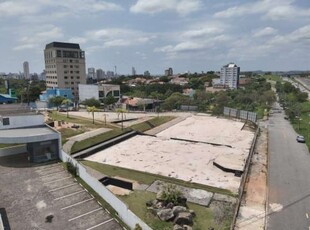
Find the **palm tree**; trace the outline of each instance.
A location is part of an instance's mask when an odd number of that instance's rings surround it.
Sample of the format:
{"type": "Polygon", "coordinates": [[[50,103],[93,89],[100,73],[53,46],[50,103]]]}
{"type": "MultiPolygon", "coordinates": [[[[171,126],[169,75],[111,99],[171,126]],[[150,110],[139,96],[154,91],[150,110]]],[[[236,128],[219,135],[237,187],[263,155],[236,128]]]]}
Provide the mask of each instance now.
{"type": "Polygon", "coordinates": [[[66,105],[67,117],[68,119],[69,117],[69,111],[68,113],[69,109],[68,109],[70,102],[71,104],[71,100],[69,99],[64,99],[61,104],[64,105],[66,105]]]}
{"type": "Polygon", "coordinates": [[[95,123],[94,120],[94,112],[98,111],[96,110],[98,109],[94,106],[88,106],[87,109],[87,111],[92,113],[93,121],[93,125],[95,123]]]}
{"type": "Polygon", "coordinates": [[[122,126],[122,131],[123,129],[123,114],[127,112],[127,110],[122,108],[117,108],[119,109],[116,109],[117,114],[118,112],[118,118],[120,113],[122,115],[121,119],[122,117],[122,124],[121,122],[122,126]]]}

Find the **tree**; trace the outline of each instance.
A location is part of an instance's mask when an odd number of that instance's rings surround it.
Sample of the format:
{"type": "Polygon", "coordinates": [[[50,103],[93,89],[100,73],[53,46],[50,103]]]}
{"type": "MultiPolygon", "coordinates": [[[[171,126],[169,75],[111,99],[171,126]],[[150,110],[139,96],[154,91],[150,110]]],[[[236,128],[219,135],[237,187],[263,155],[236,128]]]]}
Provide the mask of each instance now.
{"type": "Polygon", "coordinates": [[[98,109],[94,106],[88,106],[87,109],[87,111],[92,113],[93,123],[94,125],[95,123],[94,118],[94,114],[97,110],[98,109]]]}
{"type": "Polygon", "coordinates": [[[99,108],[100,106],[100,101],[94,98],[89,98],[91,99],[87,99],[82,102],[82,104],[83,104],[90,107],[95,106],[93,107],[99,108]]]}
{"type": "Polygon", "coordinates": [[[68,109],[70,102],[71,104],[71,100],[69,99],[64,99],[61,104],[64,105],[66,105],[67,118],[69,118],[69,107],[68,109]]]}
{"type": "Polygon", "coordinates": [[[107,105],[111,105],[116,103],[118,100],[119,99],[114,97],[110,95],[108,96],[102,100],[105,106],[107,105]]]}
{"type": "Polygon", "coordinates": [[[122,128],[123,131],[123,118],[125,112],[126,114],[127,110],[122,108],[118,108],[117,110],[116,108],[117,115],[118,113],[118,119],[120,114],[121,114],[122,121],[121,125],[122,125],[121,129],[122,128]]]}
{"type": "Polygon", "coordinates": [[[66,98],[61,96],[57,96],[49,98],[48,102],[54,106],[58,107],[57,108],[58,110],[58,108],[66,98]]]}

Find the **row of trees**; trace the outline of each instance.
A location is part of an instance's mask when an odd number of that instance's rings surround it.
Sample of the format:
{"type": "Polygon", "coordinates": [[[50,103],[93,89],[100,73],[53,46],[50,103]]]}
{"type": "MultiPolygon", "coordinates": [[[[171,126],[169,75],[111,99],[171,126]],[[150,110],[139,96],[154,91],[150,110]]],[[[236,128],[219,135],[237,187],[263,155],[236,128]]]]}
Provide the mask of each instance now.
{"type": "Polygon", "coordinates": [[[261,116],[262,116],[265,109],[269,109],[272,104],[276,99],[274,92],[271,89],[271,85],[262,77],[257,77],[252,79],[250,83],[242,89],[234,90],[229,90],[217,92],[207,92],[204,90],[197,90],[193,97],[186,96],[180,93],[173,93],[170,97],[166,98],[160,107],[164,110],[168,110],[179,109],[181,105],[190,105],[197,106],[199,111],[204,112],[210,111],[215,115],[222,114],[224,106],[256,112],[261,116]]]}
{"type": "Polygon", "coordinates": [[[305,108],[304,109],[303,103],[307,101],[309,95],[305,92],[301,92],[298,88],[295,87],[289,82],[282,83],[278,81],[275,86],[278,94],[280,102],[284,108],[286,112],[286,113],[290,119],[299,118],[303,112],[308,112],[307,110],[309,109],[305,108]]]}

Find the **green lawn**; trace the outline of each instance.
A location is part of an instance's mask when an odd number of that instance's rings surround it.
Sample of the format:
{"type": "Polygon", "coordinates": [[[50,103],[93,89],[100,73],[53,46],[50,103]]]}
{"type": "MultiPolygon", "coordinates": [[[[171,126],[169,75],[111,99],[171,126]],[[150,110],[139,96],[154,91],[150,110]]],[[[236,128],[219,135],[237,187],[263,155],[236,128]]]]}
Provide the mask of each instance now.
{"type": "Polygon", "coordinates": [[[170,116],[163,116],[159,117],[156,117],[151,119],[147,121],[142,122],[138,124],[133,125],[129,128],[132,128],[134,130],[141,131],[139,132],[144,132],[158,126],[163,124],[174,119],[176,117],[170,116]]]}
{"type": "MultiPolygon", "coordinates": [[[[100,121],[95,121],[95,123],[94,125],[92,119],[84,118],[82,117],[74,116],[74,111],[72,115],[71,113],[68,118],[67,118],[66,114],[63,114],[56,111],[51,112],[53,113],[49,113],[49,117],[53,120],[59,121],[61,120],[67,122],[84,126],[88,128],[100,128],[104,127],[109,128],[115,128],[115,127],[108,124],[104,125],[104,122],[100,121]]],[[[96,117],[95,118],[96,120],[96,117]]]]}
{"type": "Polygon", "coordinates": [[[131,130],[135,130],[140,132],[144,132],[150,129],[165,123],[175,118],[176,117],[168,116],[161,116],[163,117],[158,117],[151,119],[152,120],[142,122],[138,124],[132,126],[123,130],[119,129],[115,129],[99,135],[94,137],[89,138],[79,142],[75,142],[73,146],[72,145],[71,153],[74,153],[90,147],[97,144],[101,143],[115,137],[128,132],[131,130]]]}
{"type": "Polygon", "coordinates": [[[277,81],[282,81],[282,78],[280,76],[276,75],[264,75],[263,77],[267,80],[271,80],[276,82],[277,81]]]}
{"type": "MultiPolygon", "coordinates": [[[[139,217],[153,229],[156,230],[171,230],[173,226],[172,222],[166,222],[162,221],[157,217],[149,211],[147,210],[146,203],[148,201],[156,199],[156,194],[151,192],[145,191],[135,191],[127,195],[118,197],[125,202],[129,207],[129,209],[135,213],[139,217]]],[[[220,223],[216,224],[214,220],[214,214],[211,208],[206,207],[198,205],[193,203],[187,202],[188,208],[195,211],[196,217],[192,220],[194,220],[193,230],[205,230],[210,227],[214,227],[216,229],[229,229],[232,220],[231,216],[224,217],[225,220],[220,223]]],[[[234,210],[230,210],[231,213],[234,210]]]]}
{"type": "Polygon", "coordinates": [[[114,129],[109,131],[93,137],[77,142],[75,142],[71,149],[71,154],[82,150],[88,148],[92,146],[108,140],[115,137],[128,132],[131,130],[127,129],[122,130],[120,129],[114,129]]]}
{"type": "Polygon", "coordinates": [[[59,130],[57,130],[61,133],[62,143],[63,145],[67,140],[67,138],[69,138],[85,132],[85,128],[82,127],[78,129],[67,128],[63,128],[59,130]]]}

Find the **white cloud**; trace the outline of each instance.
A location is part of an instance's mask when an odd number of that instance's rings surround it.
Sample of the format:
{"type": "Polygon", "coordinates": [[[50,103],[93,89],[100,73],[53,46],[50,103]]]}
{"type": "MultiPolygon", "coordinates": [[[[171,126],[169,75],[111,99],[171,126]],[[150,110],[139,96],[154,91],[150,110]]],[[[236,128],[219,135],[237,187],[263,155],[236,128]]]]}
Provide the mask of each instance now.
{"type": "Polygon", "coordinates": [[[29,2],[21,1],[5,1],[0,3],[0,17],[11,16],[17,16],[31,14],[38,12],[40,9],[41,8],[37,5],[33,4],[29,4],[29,2]]]}
{"type": "Polygon", "coordinates": [[[253,33],[253,36],[256,37],[261,37],[273,35],[277,33],[277,30],[271,27],[266,27],[262,29],[260,29],[258,30],[253,33]]]}
{"type": "Polygon", "coordinates": [[[135,5],[131,6],[130,11],[134,13],[148,13],[152,14],[159,13],[165,11],[175,11],[178,13],[182,15],[186,15],[196,11],[200,10],[202,6],[202,4],[200,0],[164,0],[166,1],[158,0],[138,0],[135,5]]]}
{"type": "Polygon", "coordinates": [[[246,15],[261,14],[266,18],[273,20],[287,19],[291,18],[298,17],[310,16],[310,8],[306,9],[298,7],[292,4],[295,2],[292,0],[261,0],[237,6],[227,8],[227,9],[215,13],[213,17],[220,18],[228,18],[244,16],[246,15]]]}
{"type": "Polygon", "coordinates": [[[12,1],[4,1],[0,3],[0,17],[23,16],[28,16],[34,15],[38,16],[46,9],[53,18],[55,13],[56,17],[69,15],[69,13],[73,14],[81,12],[96,13],[104,11],[115,11],[124,9],[120,5],[113,3],[104,1],[90,0],[67,0],[63,1],[45,0],[26,0],[28,1],[20,0],[16,0],[12,1]]]}
{"type": "Polygon", "coordinates": [[[133,46],[145,44],[150,42],[156,38],[156,36],[152,34],[145,33],[141,31],[127,29],[117,28],[110,28],[106,29],[102,29],[90,31],[86,31],[84,39],[90,41],[97,43],[99,43],[102,45],[98,45],[102,48],[119,47],[129,46],[133,46]]]}
{"type": "Polygon", "coordinates": [[[87,39],[83,37],[73,37],[69,39],[68,42],[72,43],[76,43],[83,44],[87,42],[87,39]]]}
{"type": "Polygon", "coordinates": [[[65,36],[62,32],[61,28],[57,27],[53,25],[42,25],[39,27],[29,28],[28,27],[26,32],[27,34],[26,36],[22,36],[19,40],[20,44],[14,47],[13,50],[20,50],[34,48],[40,47],[41,48],[46,44],[44,43],[49,42],[56,39],[61,39],[65,36]]]}

